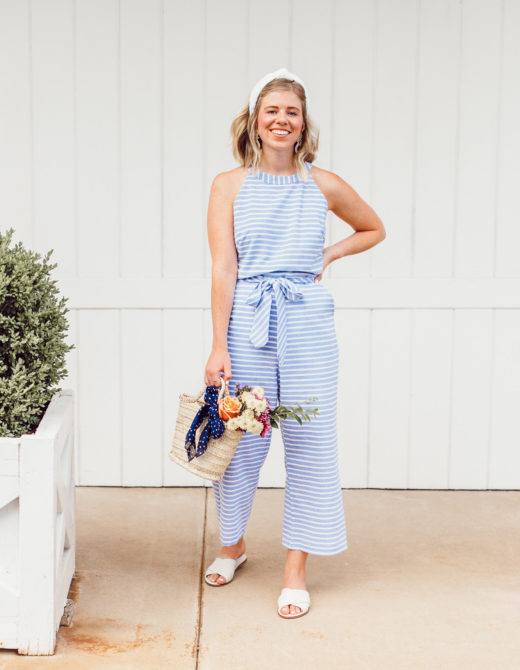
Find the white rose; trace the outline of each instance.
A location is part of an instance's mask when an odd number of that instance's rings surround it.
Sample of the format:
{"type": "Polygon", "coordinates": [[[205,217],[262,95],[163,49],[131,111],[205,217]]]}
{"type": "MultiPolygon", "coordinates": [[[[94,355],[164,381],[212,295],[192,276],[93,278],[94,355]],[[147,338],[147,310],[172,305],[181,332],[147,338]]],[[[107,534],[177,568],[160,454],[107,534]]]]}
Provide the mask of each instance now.
{"type": "Polygon", "coordinates": [[[262,387],[257,386],[253,388],[252,393],[260,398],[263,398],[264,394],[264,391],[262,387]]]}

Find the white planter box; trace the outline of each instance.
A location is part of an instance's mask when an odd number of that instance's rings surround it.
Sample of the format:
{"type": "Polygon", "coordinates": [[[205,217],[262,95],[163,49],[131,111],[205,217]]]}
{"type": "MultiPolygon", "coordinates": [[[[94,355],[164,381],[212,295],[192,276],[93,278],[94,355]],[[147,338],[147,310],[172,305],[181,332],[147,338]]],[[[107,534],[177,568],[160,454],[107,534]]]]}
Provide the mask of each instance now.
{"type": "Polygon", "coordinates": [[[0,648],[17,649],[19,654],[34,655],[49,655],[54,653],[56,638],[75,567],[75,490],[73,478],[74,398],[73,389],[65,389],[54,395],[35,433],[17,438],[0,438],[0,648]]]}

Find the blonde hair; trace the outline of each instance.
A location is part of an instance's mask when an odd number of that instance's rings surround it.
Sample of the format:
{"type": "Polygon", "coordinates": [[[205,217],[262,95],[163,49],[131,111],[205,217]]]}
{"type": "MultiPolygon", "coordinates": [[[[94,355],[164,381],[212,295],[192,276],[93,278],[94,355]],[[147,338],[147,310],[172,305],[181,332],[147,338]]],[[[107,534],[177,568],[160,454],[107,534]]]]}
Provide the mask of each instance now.
{"type": "Polygon", "coordinates": [[[300,148],[294,155],[294,160],[298,176],[306,182],[308,178],[308,172],[304,161],[313,162],[318,149],[319,139],[319,131],[307,114],[305,91],[299,83],[283,78],[277,78],[265,85],[259,95],[252,116],[249,112],[249,101],[246,105],[232,121],[230,133],[233,156],[243,167],[252,167],[255,177],[258,170],[261,157],[261,149],[257,140],[257,119],[263,98],[272,91],[292,91],[297,94],[301,101],[303,118],[305,127],[302,133],[302,140],[300,148]]]}

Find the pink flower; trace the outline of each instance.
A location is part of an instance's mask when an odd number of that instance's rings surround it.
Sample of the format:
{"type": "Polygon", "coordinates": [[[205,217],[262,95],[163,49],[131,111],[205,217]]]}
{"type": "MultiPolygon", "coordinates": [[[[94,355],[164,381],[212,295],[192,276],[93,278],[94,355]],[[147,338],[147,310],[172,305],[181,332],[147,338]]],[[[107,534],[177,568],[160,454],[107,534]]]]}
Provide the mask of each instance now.
{"type": "Polygon", "coordinates": [[[260,437],[264,437],[271,429],[271,426],[269,416],[269,411],[266,409],[258,418],[257,420],[261,422],[264,426],[264,427],[261,433],[260,432],[260,437]]]}

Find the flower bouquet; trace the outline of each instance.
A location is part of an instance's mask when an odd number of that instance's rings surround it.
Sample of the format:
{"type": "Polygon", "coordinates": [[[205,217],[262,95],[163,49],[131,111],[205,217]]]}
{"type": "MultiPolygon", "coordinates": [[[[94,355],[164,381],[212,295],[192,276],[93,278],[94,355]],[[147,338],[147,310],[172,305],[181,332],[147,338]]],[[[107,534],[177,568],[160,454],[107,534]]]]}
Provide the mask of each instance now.
{"type": "MultiPolygon", "coordinates": [[[[264,396],[264,389],[258,385],[254,387],[236,384],[234,396],[224,396],[218,401],[219,415],[223,420],[227,430],[236,430],[247,431],[258,434],[262,437],[268,434],[272,427],[278,428],[280,419],[290,417],[295,418],[301,425],[303,420],[311,420],[310,415],[320,414],[317,408],[304,410],[300,405],[288,407],[280,404],[273,408],[269,405],[269,399],[264,396]]],[[[312,401],[318,399],[314,397],[307,400],[312,401]]]]}
{"type": "MultiPolygon", "coordinates": [[[[318,408],[305,410],[299,405],[289,407],[282,405],[271,407],[262,387],[237,384],[234,397],[229,395],[227,380],[222,379],[221,387],[207,386],[196,396],[181,393],[173,444],[169,455],[172,460],[194,474],[206,479],[216,481],[222,479],[241,438],[246,431],[265,437],[273,427],[279,428],[279,420],[290,417],[295,419],[300,423],[319,413],[318,408]]],[[[310,401],[318,399],[309,397],[310,401]]]]}

